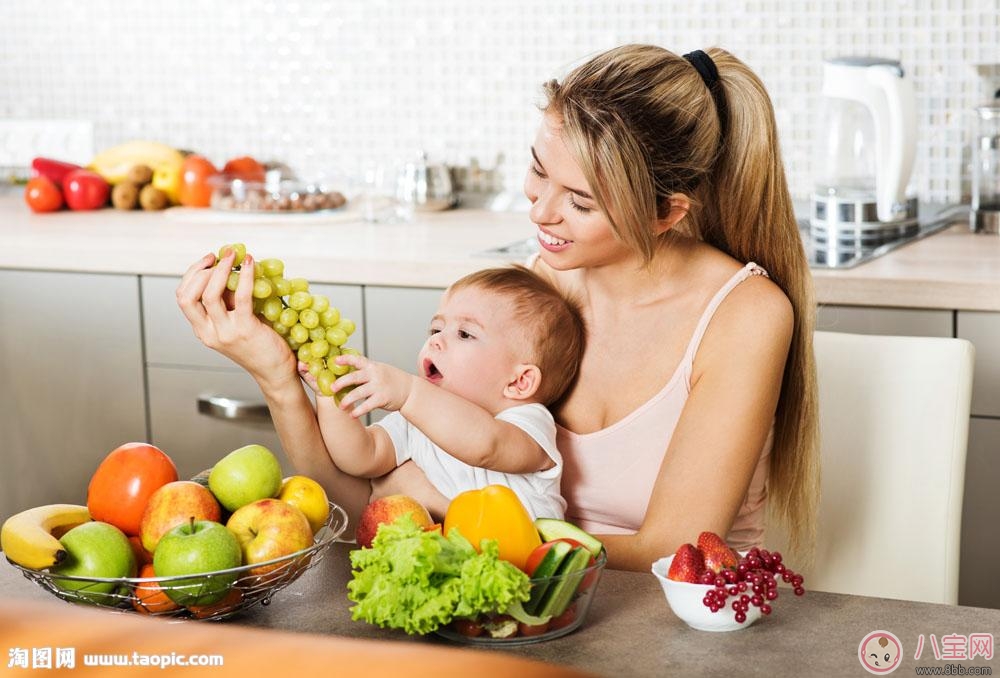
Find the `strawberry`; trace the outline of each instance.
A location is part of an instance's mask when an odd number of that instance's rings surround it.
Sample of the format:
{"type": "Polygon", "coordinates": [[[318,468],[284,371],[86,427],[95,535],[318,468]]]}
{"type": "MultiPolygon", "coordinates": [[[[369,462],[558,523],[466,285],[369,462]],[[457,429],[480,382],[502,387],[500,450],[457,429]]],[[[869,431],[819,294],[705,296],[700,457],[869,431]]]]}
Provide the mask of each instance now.
{"type": "Polygon", "coordinates": [[[724,569],[734,569],[738,566],[739,558],[735,552],[727,545],[723,539],[713,532],[705,531],[700,534],[697,543],[698,548],[704,556],[705,567],[717,573],[724,569]]]}
{"type": "Polygon", "coordinates": [[[687,543],[678,548],[671,563],[667,576],[670,580],[694,583],[698,583],[700,576],[705,570],[705,562],[702,553],[691,544],[687,543]]]}

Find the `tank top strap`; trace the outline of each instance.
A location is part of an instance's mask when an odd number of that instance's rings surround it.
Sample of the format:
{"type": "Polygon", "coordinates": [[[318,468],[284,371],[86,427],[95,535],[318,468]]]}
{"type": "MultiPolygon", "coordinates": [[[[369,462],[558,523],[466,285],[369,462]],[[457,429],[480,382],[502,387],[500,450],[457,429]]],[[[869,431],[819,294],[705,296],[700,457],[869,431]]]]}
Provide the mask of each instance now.
{"type": "Polygon", "coordinates": [[[716,310],[732,289],[751,276],[760,275],[768,277],[766,270],[754,262],[750,262],[734,274],[718,291],[712,298],[701,316],[688,346],[682,362],[685,372],[689,372],[701,341],[716,310]]]}

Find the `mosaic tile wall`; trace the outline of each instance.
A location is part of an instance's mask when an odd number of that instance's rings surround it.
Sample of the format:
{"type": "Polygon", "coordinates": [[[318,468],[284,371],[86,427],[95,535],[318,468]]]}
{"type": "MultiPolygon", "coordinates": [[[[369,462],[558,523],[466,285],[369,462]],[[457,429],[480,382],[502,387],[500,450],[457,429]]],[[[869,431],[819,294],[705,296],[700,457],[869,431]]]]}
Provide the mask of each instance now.
{"type": "Polygon", "coordinates": [[[913,186],[923,199],[956,200],[963,195],[973,106],[984,97],[988,86],[974,65],[1000,63],[1000,0],[745,0],[741,1],[533,0],[419,0],[241,0],[179,0],[169,3],[137,3],[126,0],[3,0],[0,4],[0,120],[59,119],[91,121],[96,149],[132,138],[152,138],[201,152],[219,163],[239,153],[284,160],[304,175],[356,172],[365,161],[390,162],[425,149],[439,159],[461,164],[473,157],[489,168],[500,153],[506,186],[517,191],[528,161],[528,147],[539,117],[540,84],[594,52],[625,42],[653,42],[681,52],[717,44],[728,48],[755,68],[768,86],[776,106],[790,183],[796,198],[809,195],[815,163],[813,149],[822,58],[844,54],[869,54],[900,59],[914,79],[919,105],[919,145],[913,186]]]}

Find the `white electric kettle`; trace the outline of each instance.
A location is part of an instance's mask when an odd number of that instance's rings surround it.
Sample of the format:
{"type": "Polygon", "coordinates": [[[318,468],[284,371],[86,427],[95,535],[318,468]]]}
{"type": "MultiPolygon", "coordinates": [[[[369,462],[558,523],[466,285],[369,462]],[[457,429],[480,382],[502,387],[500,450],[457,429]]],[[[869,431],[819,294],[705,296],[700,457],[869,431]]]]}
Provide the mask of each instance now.
{"type": "Polygon", "coordinates": [[[812,202],[811,226],[831,230],[872,230],[916,223],[917,200],[907,197],[906,190],[913,168],[916,142],[916,106],[913,86],[898,61],[869,57],[836,57],[823,62],[822,117],[817,139],[819,145],[818,174],[812,202]]]}

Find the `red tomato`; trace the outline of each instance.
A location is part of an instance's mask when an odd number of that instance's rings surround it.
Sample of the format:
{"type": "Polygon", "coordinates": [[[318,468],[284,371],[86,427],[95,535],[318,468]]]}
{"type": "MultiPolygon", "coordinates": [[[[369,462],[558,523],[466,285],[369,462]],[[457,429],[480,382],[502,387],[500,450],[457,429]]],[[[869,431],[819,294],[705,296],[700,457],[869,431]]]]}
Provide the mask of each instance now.
{"type": "Polygon", "coordinates": [[[91,210],[103,207],[107,204],[110,193],[110,186],[106,180],[97,173],[84,169],[72,170],[64,176],[62,186],[67,206],[73,210],[91,210]]]}
{"type": "Polygon", "coordinates": [[[42,176],[30,179],[27,183],[24,196],[27,204],[33,212],[40,213],[55,211],[61,209],[63,205],[63,196],[58,186],[51,179],[42,176]]]}
{"type": "Polygon", "coordinates": [[[140,532],[140,521],[150,495],[161,486],[178,479],[177,469],[172,460],[157,447],[143,443],[128,443],[110,452],[101,463],[91,478],[88,489],[87,506],[93,519],[114,525],[130,536],[138,536],[140,532]]]}
{"type": "Polygon", "coordinates": [[[485,629],[481,623],[467,618],[455,618],[451,624],[452,628],[460,635],[468,637],[477,637],[483,634],[485,629]]]}
{"type": "Polygon", "coordinates": [[[575,601],[560,615],[552,618],[549,622],[549,630],[556,630],[570,625],[576,620],[577,608],[575,601]]]}
{"type": "Polygon", "coordinates": [[[550,627],[550,622],[546,622],[536,625],[529,625],[519,621],[518,626],[518,635],[526,637],[530,637],[542,635],[548,631],[550,627]]]}
{"type": "Polygon", "coordinates": [[[242,156],[228,160],[222,171],[223,174],[232,179],[239,179],[250,182],[265,182],[265,167],[255,159],[249,156],[242,156]]]}
{"type": "Polygon", "coordinates": [[[191,207],[209,207],[213,188],[208,180],[218,174],[218,170],[207,158],[197,155],[189,155],[184,160],[181,171],[180,185],[178,192],[178,200],[181,205],[191,207]]]}

